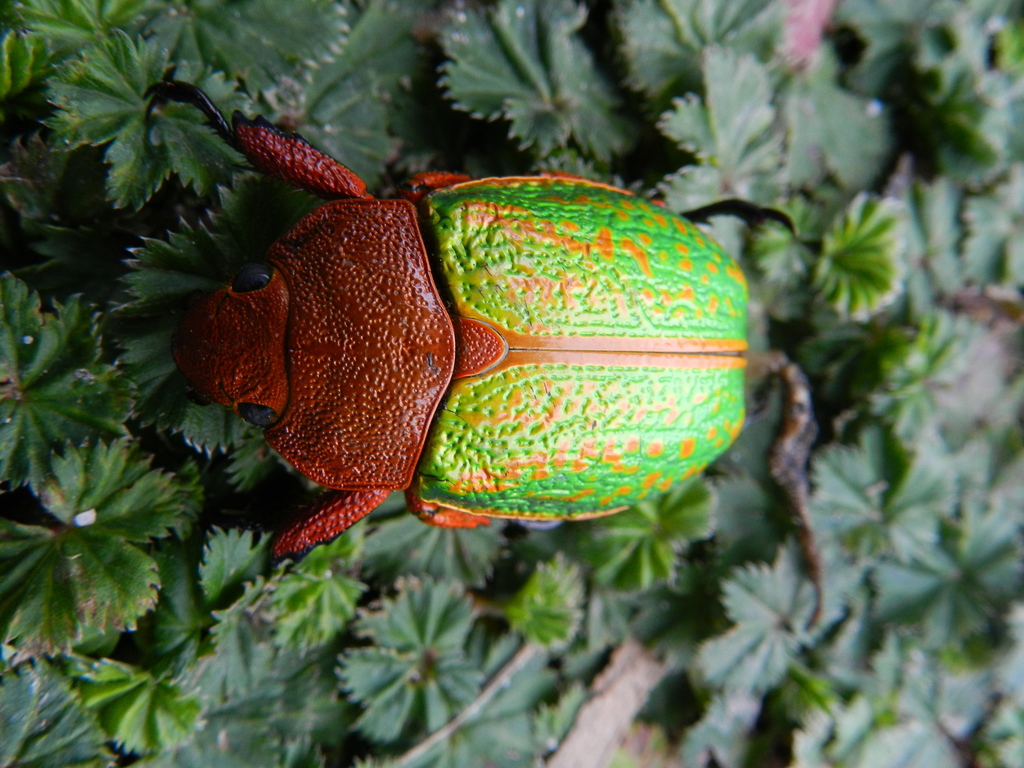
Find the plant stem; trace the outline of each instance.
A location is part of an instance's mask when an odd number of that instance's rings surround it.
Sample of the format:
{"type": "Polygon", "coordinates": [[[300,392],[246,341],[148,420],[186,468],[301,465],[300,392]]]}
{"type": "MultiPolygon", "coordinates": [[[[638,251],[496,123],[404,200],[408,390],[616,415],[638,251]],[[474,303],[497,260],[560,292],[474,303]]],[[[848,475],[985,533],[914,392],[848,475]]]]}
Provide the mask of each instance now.
{"type": "Polygon", "coordinates": [[[498,671],[473,702],[446,724],[429,735],[421,742],[396,759],[394,765],[401,768],[411,765],[436,745],[445,740],[479,713],[482,708],[502,689],[508,685],[512,677],[523,668],[542,650],[540,646],[528,642],[521,646],[512,658],[498,671]]]}

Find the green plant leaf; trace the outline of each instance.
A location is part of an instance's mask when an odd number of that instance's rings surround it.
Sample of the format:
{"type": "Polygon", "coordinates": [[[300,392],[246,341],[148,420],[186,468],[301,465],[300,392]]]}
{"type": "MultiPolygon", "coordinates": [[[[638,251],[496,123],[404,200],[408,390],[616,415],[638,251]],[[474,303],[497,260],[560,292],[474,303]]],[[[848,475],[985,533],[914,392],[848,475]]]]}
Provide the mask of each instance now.
{"type": "Polygon", "coordinates": [[[878,610],[885,619],[900,623],[921,623],[924,643],[935,646],[956,642],[982,629],[1021,582],[1019,529],[1016,521],[998,507],[984,513],[967,504],[961,511],[959,525],[944,536],[938,547],[917,547],[898,561],[887,561],[876,567],[875,578],[879,593],[878,610]]]}
{"type": "Polygon", "coordinates": [[[534,729],[535,739],[546,753],[552,753],[566,736],[573,724],[577,714],[587,697],[586,691],[582,685],[573,685],[558,700],[555,704],[541,706],[534,718],[534,729]]]}
{"type": "Polygon", "coordinates": [[[93,0],[25,0],[21,4],[21,14],[27,26],[48,41],[61,55],[65,56],[90,44],[109,36],[117,30],[131,28],[133,23],[141,19],[153,4],[151,0],[107,0],[100,2],[93,0]]]}
{"type": "Polygon", "coordinates": [[[550,563],[541,563],[504,609],[512,628],[522,633],[528,641],[547,646],[561,647],[572,640],[579,626],[582,616],[581,605],[584,597],[582,577],[579,568],[558,557],[550,563]]]}
{"type": "Polygon", "coordinates": [[[673,109],[664,115],[659,123],[660,130],[682,148],[697,156],[701,165],[685,167],[667,179],[663,187],[667,204],[675,210],[685,210],[703,205],[709,200],[733,196],[757,202],[771,202],[776,196],[782,152],[781,137],[774,128],[775,113],[767,69],[751,55],[739,55],[728,49],[715,47],[703,52],[702,68],[706,93],[703,99],[692,94],[674,101],[673,109]]]}
{"type": "Polygon", "coordinates": [[[78,442],[90,438],[109,438],[124,434],[122,423],[127,414],[128,387],[111,366],[102,363],[97,317],[88,313],[74,296],[63,306],[56,304],[52,315],[42,311],[39,298],[20,281],[9,275],[0,275],[0,310],[4,314],[0,337],[0,476],[15,485],[44,477],[52,450],[69,440],[78,442]]]}
{"type": "Polygon", "coordinates": [[[10,30],[0,36],[0,124],[8,116],[27,117],[45,111],[44,82],[52,73],[51,58],[45,38],[35,34],[20,34],[10,30]]]}
{"type": "Polygon", "coordinates": [[[325,644],[341,632],[355,614],[356,602],[367,586],[343,572],[351,569],[351,562],[357,558],[362,527],[355,531],[351,530],[331,543],[315,549],[287,572],[275,585],[271,603],[276,614],[275,642],[281,645],[290,645],[306,648],[325,644]]]}
{"type": "Polygon", "coordinates": [[[968,236],[964,248],[967,273],[981,283],[998,283],[1015,286],[1024,282],[1024,195],[1024,165],[1016,163],[1011,166],[1007,179],[988,194],[972,196],[967,202],[964,215],[968,226],[968,236]]]}
{"type": "Polygon", "coordinates": [[[125,749],[138,753],[150,752],[170,747],[184,740],[195,727],[200,708],[197,698],[193,695],[186,695],[170,682],[157,679],[147,672],[125,664],[105,659],[83,665],[74,672],[78,681],[78,690],[83,706],[95,712],[108,735],[125,749]]]}
{"type": "Polygon", "coordinates": [[[975,181],[991,175],[1005,157],[1009,131],[1007,131],[1009,94],[1004,92],[1007,85],[999,75],[988,71],[992,41],[980,18],[962,13],[945,24],[946,39],[925,35],[914,64],[921,70],[920,102],[914,112],[914,127],[921,150],[930,152],[939,171],[956,180],[975,181]]]}
{"type": "Polygon", "coordinates": [[[808,641],[806,627],[814,609],[814,597],[810,582],[803,577],[798,559],[793,548],[784,548],[773,565],[752,565],[737,570],[723,585],[723,599],[728,616],[736,624],[729,631],[704,643],[698,653],[698,664],[710,683],[723,687],[762,692],[776,685],[781,681],[802,645],[808,641]]]}
{"type": "MultiPolygon", "coordinates": [[[[411,88],[410,75],[421,61],[415,37],[415,26],[421,18],[423,0],[392,4],[382,0],[365,3],[345,2],[348,33],[340,51],[311,72],[308,83],[301,89],[276,88],[273,104],[280,117],[291,122],[306,139],[350,168],[372,188],[379,180],[385,163],[393,158],[395,141],[388,131],[401,109],[405,90],[411,88]]],[[[414,136],[425,127],[422,122],[416,122],[414,136]]]]}
{"type": "Polygon", "coordinates": [[[640,0],[640,2],[616,2],[616,21],[622,35],[621,50],[629,71],[627,82],[653,100],[656,111],[667,106],[668,97],[700,89],[700,56],[702,51],[716,45],[725,45],[734,50],[755,55],[762,60],[769,58],[780,37],[781,27],[780,7],[766,0],[746,0],[724,4],[710,0],[640,0]]]}
{"type": "Polygon", "coordinates": [[[962,288],[966,278],[966,269],[960,254],[963,226],[960,220],[963,196],[957,186],[947,179],[939,178],[930,184],[918,183],[909,188],[905,197],[908,214],[906,261],[907,294],[916,315],[929,315],[938,301],[962,288]]]}
{"type": "Polygon", "coordinates": [[[142,623],[134,638],[143,654],[145,667],[154,674],[177,673],[190,667],[210,643],[208,630],[214,622],[196,577],[200,564],[200,537],[195,533],[184,540],[173,537],[158,542],[151,552],[157,564],[160,582],[160,589],[155,610],[142,623]]]}
{"type": "Polygon", "coordinates": [[[831,174],[845,187],[853,189],[870,188],[885,170],[892,151],[892,142],[888,115],[882,101],[869,99],[840,87],[837,82],[838,65],[826,51],[815,56],[815,64],[796,78],[784,101],[782,112],[789,129],[786,176],[790,183],[812,189],[831,174]]]}
{"type": "Polygon", "coordinates": [[[204,673],[198,681],[204,701],[219,703],[249,692],[271,675],[276,653],[271,641],[271,628],[266,612],[269,594],[266,579],[261,576],[246,585],[242,596],[226,609],[212,612],[215,622],[210,630],[215,652],[201,660],[200,667],[204,673]]]}
{"type": "Polygon", "coordinates": [[[502,538],[495,520],[491,525],[470,529],[443,529],[426,525],[412,515],[400,515],[382,522],[366,539],[364,551],[364,564],[378,577],[391,580],[401,575],[418,575],[456,579],[470,585],[481,585],[491,573],[502,546],[502,538]]]}
{"type": "Polygon", "coordinates": [[[0,561],[3,565],[0,589],[0,634],[27,650],[39,652],[67,649],[87,625],[104,631],[109,627],[134,627],[136,618],[153,606],[159,581],[154,560],[137,545],[172,531],[185,530],[198,511],[200,495],[194,473],[187,472],[177,477],[151,470],[149,463],[128,440],[79,448],[70,447],[51,460],[51,477],[33,488],[48,516],[44,525],[27,525],[0,519],[0,561]]]}
{"type": "Polygon", "coordinates": [[[938,539],[940,521],[953,510],[956,498],[954,464],[948,457],[935,450],[923,450],[916,456],[910,456],[896,443],[876,430],[864,434],[858,448],[836,446],[825,449],[815,457],[813,468],[815,490],[811,500],[811,509],[816,529],[841,538],[848,550],[865,557],[891,551],[908,554],[919,541],[925,548],[934,545],[938,539]]]}
{"type": "Polygon", "coordinates": [[[199,571],[199,583],[209,605],[218,606],[228,599],[232,602],[241,596],[242,583],[254,581],[264,570],[269,560],[270,536],[261,536],[257,542],[257,534],[251,531],[214,529],[207,538],[199,571]]]}
{"type": "Polygon", "coordinates": [[[1008,70],[1018,75],[1024,74],[1024,23],[1018,20],[1004,25],[998,32],[996,36],[996,41],[999,64],[1001,68],[1008,70]]]}
{"type": "Polygon", "coordinates": [[[168,51],[171,61],[196,67],[207,66],[245,80],[252,94],[263,92],[271,94],[283,81],[300,79],[302,73],[328,57],[333,49],[344,43],[346,32],[344,6],[331,0],[298,0],[285,5],[274,0],[206,0],[166,6],[148,20],[145,30],[157,47],[168,51]]]}
{"type": "Polygon", "coordinates": [[[839,732],[840,744],[845,740],[848,754],[843,764],[876,765],[895,768],[902,766],[954,768],[961,763],[957,744],[974,733],[988,706],[988,671],[955,672],[944,668],[936,659],[916,652],[904,650],[898,660],[900,673],[903,678],[895,697],[889,701],[877,700],[873,705],[875,722],[867,724],[864,711],[860,714],[861,730],[856,741],[849,738],[850,734],[839,732]]]}
{"type": "Polygon", "coordinates": [[[861,317],[869,315],[892,299],[900,289],[900,273],[901,221],[893,202],[860,194],[854,199],[841,221],[837,221],[825,235],[821,254],[814,270],[814,281],[817,289],[841,314],[861,317]]]}
{"type": "Polygon", "coordinates": [[[301,653],[273,646],[267,612],[269,591],[262,578],[251,585],[243,597],[227,610],[217,612],[218,623],[214,627],[218,641],[213,653],[203,656],[179,681],[184,690],[197,689],[202,705],[203,729],[193,731],[185,742],[150,759],[155,765],[185,767],[215,764],[241,768],[278,768],[303,763],[311,747],[336,748],[350,725],[349,708],[338,701],[333,652],[301,653]]]}
{"type": "Polygon", "coordinates": [[[83,709],[62,678],[44,660],[24,663],[0,676],[0,723],[0,765],[32,768],[101,768],[115,764],[104,743],[107,739],[92,715],[83,709]]]}
{"type": "Polygon", "coordinates": [[[591,531],[584,548],[587,559],[596,566],[595,577],[599,583],[624,590],[646,589],[658,581],[674,579],[677,554],[692,540],[708,535],[713,499],[703,479],[698,477],[685,481],[674,488],[672,492],[653,501],[644,501],[630,509],[589,524],[591,531]]]}
{"type": "MultiPolygon", "coordinates": [[[[165,104],[148,116],[149,97],[145,96],[148,87],[161,80],[167,67],[166,50],[144,40],[135,41],[119,31],[80,52],[79,57],[61,70],[60,79],[51,85],[51,98],[60,109],[50,122],[58,138],[69,147],[109,145],[103,155],[110,168],[107,181],[108,197],[118,207],[140,208],[174,171],[200,194],[210,194],[217,184],[229,181],[237,155],[203,124],[203,117],[195,108],[180,104],[165,104]]],[[[219,74],[194,78],[213,101],[227,109],[229,99],[236,104],[231,88],[219,74]]]]}
{"type": "MultiPolygon", "coordinates": [[[[893,420],[896,434],[907,441],[931,439],[935,425],[951,416],[958,396],[965,392],[964,379],[972,358],[967,352],[981,337],[981,329],[965,318],[955,318],[940,310],[934,310],[931,315],[924,318],[913,342],[884,360],[885,378],[882,386],[872,399],[874,412],[893,420]]],[[[990,373],[985,378],[992,380],[990,373]]]]}
{"type": "Polygon", "coordinates": [[[1007,621],[1011,644],[1004,652],[998,663],[997,674],[1002,690],[1011,696],[1017,705],[1024,703],[1024,606],[1017,602],[1008,610],[1007,621]]]}
{"type": "Polygon", "coordinates": [[[729,766],[742,765],[745,749],[748,744],[746,736],[754,727],[761,709],[761,703],[758,697],[745,690],[728,690],[711,699],[702,719],[688,729],[681,751],[682,762],[686,765],[706,765],[711,763],[729,766]]]}
{"type": "Polygon", "coordinates": [[[452,587],[428,581],[423,583],[405,582],[397,598],[385,600],[380,610],[365,614],[359,621],[358,630],[375,644],[371,647],[350,650],[342,656],[340,673],[343,684],[351,699],[364,705],[365,710],[357,722],[359,730],[374,741],[391,742],[407,732],[433,731],[442,726],[473,698],[480,681],[480,672],[466,658],[464,644],[472,622],[472,609],[469,600],[452,587]]]}
{"type": "Polygon", "coordinates": [[[632,137],[629,122],[616,113],[620,98],[597,68],[591,54],[577,34],[586,20],[586,9],[568,0],[541,3],[537,0],[504,0],[487,13],[475,10],[456,10],[442,35],[442,45],[451,60],[443,66],[442,84],[457,107],[482,118],[510,120],[510,134],[542,156],[573,141],[584,153],[604,161],[628,148],[632,137]]]}

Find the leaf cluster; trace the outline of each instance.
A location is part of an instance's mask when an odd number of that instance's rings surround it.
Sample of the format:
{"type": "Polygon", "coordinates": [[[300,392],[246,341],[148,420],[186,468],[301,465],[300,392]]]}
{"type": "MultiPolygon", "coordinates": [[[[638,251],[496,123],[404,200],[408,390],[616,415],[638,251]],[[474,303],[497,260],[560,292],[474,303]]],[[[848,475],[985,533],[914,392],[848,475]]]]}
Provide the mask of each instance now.
{"type": "Polygon", "coordinates": [[[0,765],[303,766],[350,763],[464,767],[533,765],[560,745],[609,651],[632,637],[644,641],[671,670],[642,713],[665,763],[701,766],[1014,766],[1024,764],[1024,472],[1022,344],[1024,249],[1024,10],[1018,0],[844,0],[820,26],[779,0],[499,1],[469,5],[377,0],[105,0],[26,0],[0,8],[0,604],[0,765]],[[738,258],[750,284],[750,346],[783,350],[809,373],[821,433],[811,458],[811,519],[826,570],[821,621],[809,626],[815,600],[784,499],[768,475],[765,455],[779,421],[779,397],[769,394],[733,448],[707,473],[618,515],[539,531],[501,520],[474,530],[427,529],[396,499],[298,564],[272,565],[266,534],[239,525],[280,521],[313,493],[250,428],[225,410],[192,405],[168,348],[189,294],[214,288],[263,252],[318,201],[251,173],[187,105],[149,103],[147,87],[168,74],[198,83],[221,109],[263,114],[347,164],[383,197],[411,172],[434,169],[503,176],[555,169],[633,188],[680,212],[733,196],[786,211],[797,232],[715,218],[706,230],[738,258]]]}

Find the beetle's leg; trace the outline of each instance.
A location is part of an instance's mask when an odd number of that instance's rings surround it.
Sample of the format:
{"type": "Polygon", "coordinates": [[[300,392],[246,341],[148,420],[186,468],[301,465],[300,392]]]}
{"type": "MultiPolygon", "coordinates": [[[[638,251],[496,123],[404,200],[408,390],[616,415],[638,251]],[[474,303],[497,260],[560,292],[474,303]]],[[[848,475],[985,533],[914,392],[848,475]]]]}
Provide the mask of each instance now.
{"type": "Polygon", "coordinates": [[[151,85],[146,91],[145,96],[151,97],[147,110],[147,115],[152,111],[154,107],[168,101],[190,104],[198,109],[206,116],[208,123],[223,141],[240,152],[242,151],[238,144],[235,135],[221,111],[214,105],[203,91],[194,85],[180,81],[166,80],[151,85]]]}
{"type": "Polygon", "coordinates": [[[342,533],[384,501],[391,490],[377,490],[345,491],[328,491],[321,495],[313,505],[298,510],[276,534],[273,547],[273,555],[275,562],[287,558],[297,561],[316,545],[328,542],[342,533]]]}
{"type": "Polygon", "coordinates": [[[751,202],[738,199],[725,199],[700,208],[682,212],[682,216],[696,223],[705,223],[711,216],[728,215],[740,218],[750,226],[756,226],[770,220],[780,223],[796,234],[795,226],[789,216],[783,212],[776,209],[761,207],[751,202]]]}
{"type": "Polygon", "coordinates": [[[468,181],[472,178],[465,174],[446,172],[423,172],[413,176],[399,186],[399,194],[404,198],[415,204],[424,196],[434,190],[468,181]]]}
{"type": "Polygon", "coordinates": [[[473,528],[485,525],[490,525],[490,518],[480,515],[471,514],[458,510],[425,502],[416,495],[412,490],[407,490],[406,499],[409,511],[415,514],[424,522],[435,527],[446,528],[473,528]]]}
{"type": "Polygon", "coordinates": [[[153,98],[153,103],[171,101],[191,104],[203,112],[212,127],[225,142],[244,155],[256,170],[281,179],[290,184],[325,199],[372,198],[366,192],[366,185],[355,173],[326,154],[313,147],[298,134],[287,132],[275,126],[260,115],[251,120],[237,110],[233,113],[230,128],[223,114],[197,86],[179,81],[164,81],[151,86],[147,91],[153,98]]]}
{"type": "Polygon", "coordinates": [[[783,422],[769,453],[769,468],[773,477],[786,494],[797,519],[800,545],[808,575],[815,589],[815,606],[809,625],[815,624],[820,617],[823,605],[823,575],[821,559],[811,524],[809,509],[809,484],[807,468],[811,447],[817,435],[817,425],[814,417],[808,380],[802,370],[780,351],[760,355],[756,362],[770,373],[778,376],[784,385],[783,404],[783,422]]]}

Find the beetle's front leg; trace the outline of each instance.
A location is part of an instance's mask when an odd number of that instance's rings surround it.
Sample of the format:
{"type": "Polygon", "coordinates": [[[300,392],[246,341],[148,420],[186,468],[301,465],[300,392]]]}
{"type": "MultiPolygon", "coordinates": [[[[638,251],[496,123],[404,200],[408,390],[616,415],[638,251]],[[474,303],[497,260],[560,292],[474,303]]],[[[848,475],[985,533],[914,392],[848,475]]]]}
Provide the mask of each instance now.
{"type": "Polygon", "coordinates": [[[331,541],[383,502],[390,492],[387,488],[356,491],[334,490],[325,492],[311,506],[298,509],[276,534],[273,547],[273,559],[277,561],[287,558],[299,560],[314,546],[331,541]]]}
{"type": "Polygon", "coordinates": [[[809,577],[815,589],[815,605],[810,624],[816,623],[820,617],[823,603],[823,573],[820,555],[811,524],[809,509],[809,484],[807,468],[811,447],[817,435],[817,424],[814,417],[809,384],[804,372],[782,352],[775,351],[756,355],[752,361],[754,368],[777,376],[783,385],[783,422],[769,452],[769,468],[773,477],[786,494],[797,519],[800,545],[809,577]]]}
{"type": "Polygon", "coordinates": [[[366,185],[355,173],[329,156],[313,147],[300,135],[284,131],[260,116],[251,120],[237,110],[233,113],[230,126],[222,113],[197,86],[180,81],[169,80],[154,84],[146,91],[152,98],[151,107],[167,101],[191,104],[200,110],[207,118],[211,126],[225,142],[244,155],[255,169],[275,177],[324,199],[372,198],[366,191],[366,185]]]}

